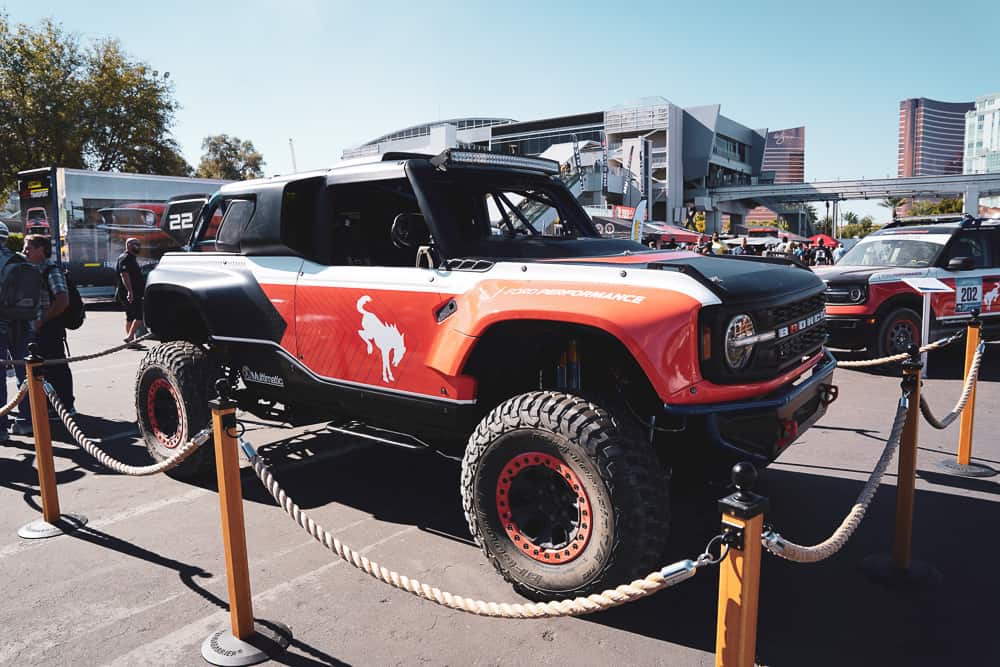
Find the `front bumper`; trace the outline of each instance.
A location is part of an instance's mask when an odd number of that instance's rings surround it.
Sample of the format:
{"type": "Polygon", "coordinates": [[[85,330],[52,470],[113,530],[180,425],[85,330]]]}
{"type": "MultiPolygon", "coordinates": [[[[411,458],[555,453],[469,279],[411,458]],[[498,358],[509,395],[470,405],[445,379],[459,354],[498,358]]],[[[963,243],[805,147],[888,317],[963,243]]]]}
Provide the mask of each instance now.
{"type": "Polygon", "coordinates": [[[724,403],[685,405],[664,405],[664,411],[669,415],[702,421],[708,441],[724,454],[753,462],[759,465],[766,465],[771,462],[800,435],[825,414],[827,407],[837,398],[837,387],[832,384],[832,376],[837,364],[831,353],[825,349],[823,360],[812,369],[812,374],[797,384],[787,386],[765,397],[754,400],[724,403]]]}

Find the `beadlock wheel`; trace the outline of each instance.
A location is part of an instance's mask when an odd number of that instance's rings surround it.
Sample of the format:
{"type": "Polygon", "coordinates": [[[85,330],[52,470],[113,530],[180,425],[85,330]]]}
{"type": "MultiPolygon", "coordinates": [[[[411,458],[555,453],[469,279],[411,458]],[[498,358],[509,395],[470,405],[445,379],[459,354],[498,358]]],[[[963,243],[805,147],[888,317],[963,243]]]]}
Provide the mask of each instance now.
{"type": "Polygon", "coordinates": [[[559,564],[571,562],[585,550],[591,533],[592,510],[583,484],[571,468],[555,457],[542,452],[528,452],[514,457],[504,468],[497,483],[496,498],[496,513],[500,516],[507,535],[530,558],[543,563],[559,564]]]}
{"type": "Polygon", "coordinates": [[[149,385],[147,392],[146,409],[152,433],[163,448],[174,449],[182,444],[181,435],[186,430],[185,416],[181,401],[175,389],[165,377],[156,377],[149,385]]]}
{"type": "Polygon", "coordinates": [[[471,532],[493,566],[521,593],[539,601],[588,594],[645,576],[657,566],[667,539],[668,513],[667,477],[647,442],[641,441],[628,418],[577,396],[556,392],[534,392],[515,397],[499,405],[481,422],[468,442],[462,466],[462,503],[471,532]]]}
{"type": "MultiPolygon", "coordinates": [[[[157,346],[146,354],[137,372],[135,398],[139,429],[150,456],[158,462],[173,456],[177,449],[209,424],[210,412],[207,404],[216,372],[202,347],[183,341],[171,341],[157,346]]],[[[207,479],[214,472],[214,449],[209,441],[200,447],[179,466],[172,471],[177,477],[191,479],[207,479]]]]}

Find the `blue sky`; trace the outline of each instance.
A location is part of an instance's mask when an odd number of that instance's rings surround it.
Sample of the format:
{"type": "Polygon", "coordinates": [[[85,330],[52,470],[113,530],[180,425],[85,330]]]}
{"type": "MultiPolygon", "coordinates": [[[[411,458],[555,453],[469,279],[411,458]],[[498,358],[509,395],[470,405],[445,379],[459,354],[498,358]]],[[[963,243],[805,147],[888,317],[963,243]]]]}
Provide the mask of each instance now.
{"type": "MultiPolygon", "coordinates": [[[[979,0],[944,3],[884,2],[713,2],[504,2],[478,3],[312,0],[221,2],[176,0],[155,5],[104,0],[31,2],[5,3],[11,21],[32,24],[51,16],[84,38],[118,37],[132,56],[170,74],[181,106],[173,132],[190,164],[197,165],[204,136],[223,132],[251,140],[265,157],[267,174],[291,172],[288,138],[294,138],[298,169],[329,167],[344,149],[398,128],[437,119],[471,115],[504,116],[521,120],[600,110],[642,96],[660,95],[679,105],[721,104],[723,114],[752,127],[780,128],[806,125],[806,180],[896,175],[898,102],[911,96],[963,102],[1000,90],[999,1],[979,0]]],[[[844,209],[886,216],[873,202],[849,202],[844,209]]]]}

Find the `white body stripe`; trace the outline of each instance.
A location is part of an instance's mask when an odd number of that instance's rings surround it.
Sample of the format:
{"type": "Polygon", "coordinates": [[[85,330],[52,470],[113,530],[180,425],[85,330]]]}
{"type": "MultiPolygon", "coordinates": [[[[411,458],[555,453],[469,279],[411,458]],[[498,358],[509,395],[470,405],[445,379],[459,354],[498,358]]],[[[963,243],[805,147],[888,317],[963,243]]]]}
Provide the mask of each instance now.
{"type": "Polygon", "coordinates": [[[435,292],[443,294],[462,294],[474,289],[480,283],[487,280],[561,282],[580,288],[603,285],[667,290],[687,295],[705,306],[722,303],[719,298],[694,278],[676,271],[638,268],[642,265],[565,264],[544,262],[499,262],[487,271],[451,271],[425,268],[362,266],[327,266],[295,257],[247,257],[232,255],[198,253],[166,255],[160,264],[164,266],[193,269],[239,267],[249,269],[258,281],[265,284],[306,285],[334,287],[379,289],[416,292],[435,292]]]}

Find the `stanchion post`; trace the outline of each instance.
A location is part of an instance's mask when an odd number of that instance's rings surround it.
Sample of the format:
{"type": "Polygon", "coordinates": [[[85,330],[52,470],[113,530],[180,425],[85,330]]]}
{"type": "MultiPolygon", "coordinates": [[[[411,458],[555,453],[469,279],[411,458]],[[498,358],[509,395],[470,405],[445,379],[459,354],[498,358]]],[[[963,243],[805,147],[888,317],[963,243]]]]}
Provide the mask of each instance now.
{"type": "Polygon", "coordinates": [[[909,391],[909,405],[899,444],[895,529],[893,544],[893,563],[896,569],[904,571],[909,569],[911,561],[913,505],[914,501],[919,416],[921,363],[918,354],[911,350],[911,359],[903,363],[903,388],[909,391]]]}
{"type": "Polygon", "coordinates": [[[268,660],[284,650],[291,641],[291,633],[287,626],[276,622],[255,623],[252,607],[237,436],[236,403],[230,399],[228,381],[220,378],[215,385],[219,397],[210,401],[214,439],[223,542],[225,554],[230,610],[231,633],[224,630],[214,632],[202,643],[202,657],[213,665],[251,665],[268,660]]]}
{"type": "Polygon", "coordinates": [[[61,513],[58,495],[48,413],[48,401],[44,388],[43,359],[38,353],[37,344],[33,343],[29,345],[29,353],[25,360],[27,368],[26,377],[35,449],[35,455],[42,509],[42,520],[32,522],[20,528],[18,532],[19,536],[26,539],[38,539],[52,537],[72,531],[86,524],[87,519],[81,516],[61,513]]]}
{"type": "Polygon", "coordinates": [[[899,441],[895,526],[891,555],[877,555],[866,557],[860,567],[870,578],[889,585],[924,586],[936,584],[941,581],[941,575],[932,565],[912,560],[913,519],[920,410],[921,361],[919,348],[912,344],[909,349],[910,359],[903,363],[903,375],[901,386],[908,395],[907,413],[899,441]]]}
{"type": "Polygon", "coordinates": [[[761,536],[764,512],[768,509],[768,499],[753,493],[752,489],[757,477],[756,469],[749,463],[738,463],[732,470],[732,480],[739,491],[719,501],[719,509],[722,514],[722,531],[729,550],[720,564],[720,576],[716,655],[716,667],[754,667],[755,657],[760,566],[762,555],[761,536]]]}
{"type": "MultiPolygon", "coordinates": [[[[961,466],[968,466],[970,463],[972,447],[972,436],[976,395],[976,387],[974,382],[967,402],[963,409],[960,420],[960,427],[957,463],[961,466]]],[[[979,310],[974,310],[968,325],[966,340],[965,369],[964,377],[967,379],[981,338],[981,321],[979,317],[979,310]]]]}
{"type": "Polygon", "coordinates": [[[51,441],[51,432],[48,417],[48,401],[44,391],[44,377],[41,357],[37,352],[37,344],[31,344],[29,353],[26,358],[28,390],[38,473],[43,517],[45,521],[53,524],[60,518],[60,512],[51,441]]]}
{"type": "Polygon", "coordinates": [[[224,389],[218,398],[210,401],[214,440],[219,497],[222,523],[222,535],[225,552],[232,632],[237,639],[246,640],[253,634],[253,616],[248,564],[237,441],[235,435],[236,424],[235,413],[235,403],[224,395],[224,389]]]}

